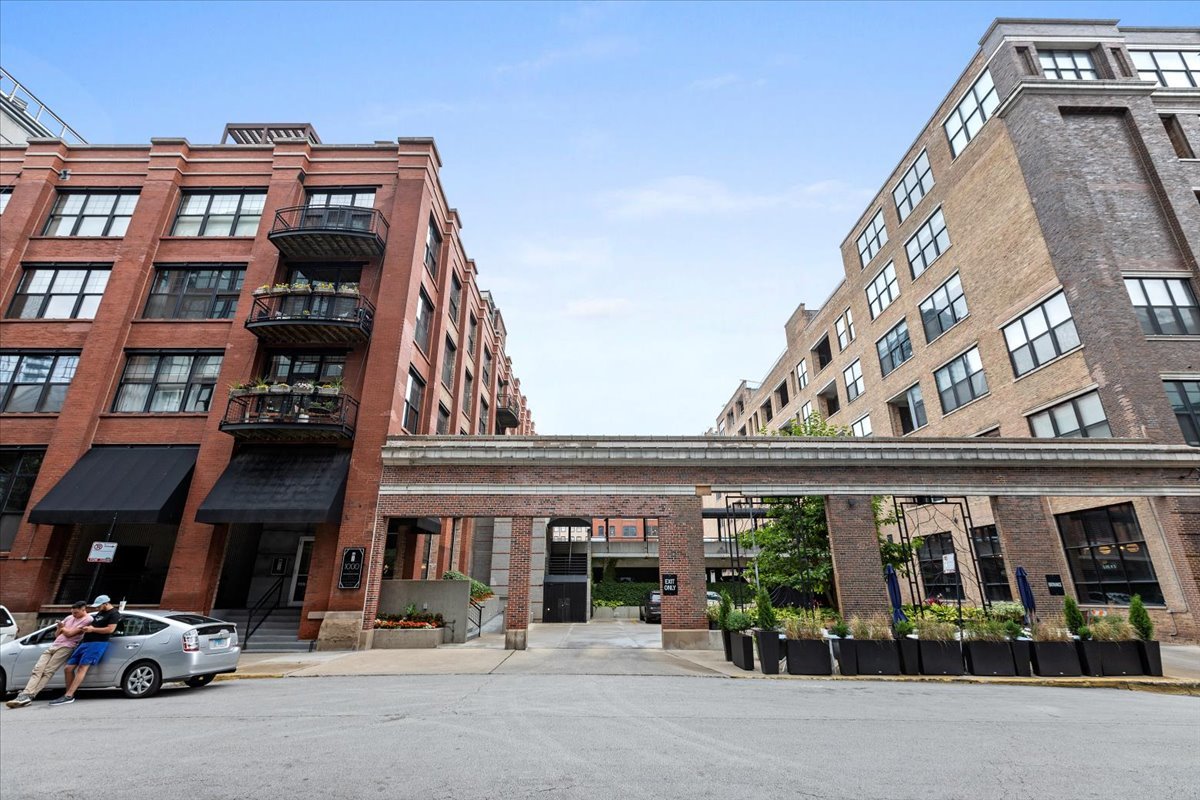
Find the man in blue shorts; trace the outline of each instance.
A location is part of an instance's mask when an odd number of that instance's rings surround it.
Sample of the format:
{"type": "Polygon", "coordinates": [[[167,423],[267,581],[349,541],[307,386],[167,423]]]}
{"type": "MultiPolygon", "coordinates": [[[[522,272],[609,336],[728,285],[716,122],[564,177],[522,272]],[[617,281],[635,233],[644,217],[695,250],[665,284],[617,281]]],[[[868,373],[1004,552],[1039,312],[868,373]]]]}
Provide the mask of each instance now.
{"type": "Polygon", "coordinates": [[[97,607],[90,625],[83,627],[83,639],[68,659],[65,669],[65,677],[68,689],[65,695],[50,702],[49,705],[62,705],[74,702],[76,692],[83,681],[90,667],[100,662],[108,648],[110,637],[122,617],[107,595],[99,595],[92,604],[97,607]]]}

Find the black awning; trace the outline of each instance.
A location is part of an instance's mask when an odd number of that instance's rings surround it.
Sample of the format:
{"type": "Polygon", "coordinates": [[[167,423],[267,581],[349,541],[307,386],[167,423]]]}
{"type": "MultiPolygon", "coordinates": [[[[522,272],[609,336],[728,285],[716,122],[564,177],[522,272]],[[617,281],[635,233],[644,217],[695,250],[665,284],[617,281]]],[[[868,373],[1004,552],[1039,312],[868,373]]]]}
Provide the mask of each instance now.
{"type": "Polygon", "coordinates": [[[101,446],[90,449],[58,482],[30,512],[29,522],[39,524],[108,524],[114,522],[141,524],[178,523],[181,519],[199,447],[194,446],[101,446]]]}
{"type": "Polygon", "coordinates": [[[198,510],[196,521],[207,523],[319,523],[340,521],[350,457],[350,450],[296,446],[246,448],[236,454],[198,510]]]}

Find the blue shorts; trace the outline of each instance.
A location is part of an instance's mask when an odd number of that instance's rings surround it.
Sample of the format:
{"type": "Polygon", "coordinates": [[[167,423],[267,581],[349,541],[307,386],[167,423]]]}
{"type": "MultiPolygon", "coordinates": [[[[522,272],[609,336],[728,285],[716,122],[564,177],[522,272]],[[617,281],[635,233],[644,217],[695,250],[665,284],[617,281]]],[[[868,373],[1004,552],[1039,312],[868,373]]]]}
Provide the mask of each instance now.
{"type": "Polygon", "coordinates": [[[90,666],[98,664],[105,654],[110,644],[106,641],[101,642],[85,642],[78,644],[65,664],[69,665],[90,666]]]}

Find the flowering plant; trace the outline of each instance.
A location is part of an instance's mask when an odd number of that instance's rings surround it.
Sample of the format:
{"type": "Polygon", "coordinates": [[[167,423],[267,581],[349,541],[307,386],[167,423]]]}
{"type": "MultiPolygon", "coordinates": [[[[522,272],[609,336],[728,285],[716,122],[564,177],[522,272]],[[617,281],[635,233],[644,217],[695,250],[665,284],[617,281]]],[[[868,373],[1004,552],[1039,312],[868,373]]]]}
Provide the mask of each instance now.
{"type": "Polygon", "coordinates": [[[374,627],[377,629],[431,629],[439,627],[430,622],[423,622],[401,619],[388,619],[376,618],[374,627]]]}

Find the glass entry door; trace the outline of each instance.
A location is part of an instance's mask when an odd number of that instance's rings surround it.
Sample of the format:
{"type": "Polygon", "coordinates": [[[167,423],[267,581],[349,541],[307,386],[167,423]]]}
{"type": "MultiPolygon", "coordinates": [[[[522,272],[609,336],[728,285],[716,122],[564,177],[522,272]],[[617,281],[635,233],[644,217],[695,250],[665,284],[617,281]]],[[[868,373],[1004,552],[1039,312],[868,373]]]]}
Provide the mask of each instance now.
{"type": "Polygon", "coordinates": [[[306,591],[310,568],[314,537],[301,537],[298,544],[288,599],[288,606],[302,606],[306,591]]]}

